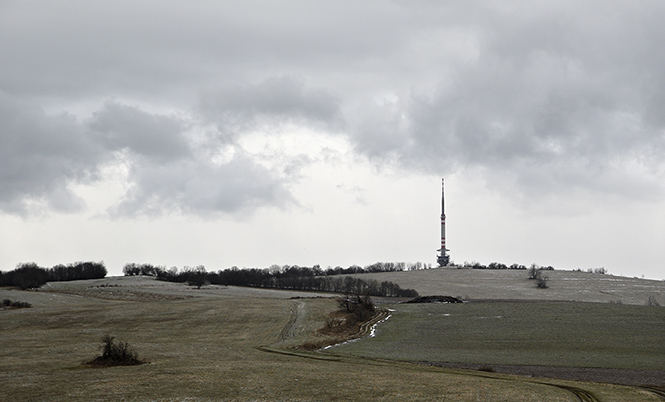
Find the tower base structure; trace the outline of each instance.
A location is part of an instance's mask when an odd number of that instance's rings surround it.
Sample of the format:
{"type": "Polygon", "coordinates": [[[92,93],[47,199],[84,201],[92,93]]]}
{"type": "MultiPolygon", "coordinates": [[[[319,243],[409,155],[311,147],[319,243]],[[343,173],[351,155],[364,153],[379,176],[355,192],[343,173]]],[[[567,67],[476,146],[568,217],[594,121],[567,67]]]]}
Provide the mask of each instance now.
{"type": "Polygon", "coordinates": [[[450,261],[450,256],[446,254],[444,252],[437,256],[437,262],[439,265],[439,267],[443,267],[448,265],[450,261]]]}

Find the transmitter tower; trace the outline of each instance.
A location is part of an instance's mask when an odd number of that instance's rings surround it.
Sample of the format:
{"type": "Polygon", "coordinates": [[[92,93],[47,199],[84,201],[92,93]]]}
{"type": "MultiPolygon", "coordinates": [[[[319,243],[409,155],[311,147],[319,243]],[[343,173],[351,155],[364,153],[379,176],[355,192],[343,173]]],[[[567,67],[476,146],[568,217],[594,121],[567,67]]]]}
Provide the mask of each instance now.
{"type": "Polygon", "coordinates": [[[437,262],[440,267],[447,266],[450,260],[450,256],[446,253],[449,251],[446,247],[446,241],[445,222],[446,218],[445,213],[445,207],[444,184],[444,180],[442,177],[442,184],[441,207],[442,205],[441,212],[440,220],[441,228],[441,247],[438,251],[437,262]]]}

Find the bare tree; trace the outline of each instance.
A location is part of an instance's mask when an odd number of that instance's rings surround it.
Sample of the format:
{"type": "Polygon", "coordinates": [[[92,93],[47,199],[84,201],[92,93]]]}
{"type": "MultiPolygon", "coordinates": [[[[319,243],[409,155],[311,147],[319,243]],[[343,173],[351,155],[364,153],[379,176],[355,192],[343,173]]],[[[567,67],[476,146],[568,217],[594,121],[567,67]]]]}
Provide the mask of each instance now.
{"type": "Polygon", "coordinates": [[[532,264],[528,270],[527,272],[528,274],[528,278],[531,279],[538,279],[538,278],[540,274],[540,270],[539,270],[537,265],[536,264],[532,264]]]}

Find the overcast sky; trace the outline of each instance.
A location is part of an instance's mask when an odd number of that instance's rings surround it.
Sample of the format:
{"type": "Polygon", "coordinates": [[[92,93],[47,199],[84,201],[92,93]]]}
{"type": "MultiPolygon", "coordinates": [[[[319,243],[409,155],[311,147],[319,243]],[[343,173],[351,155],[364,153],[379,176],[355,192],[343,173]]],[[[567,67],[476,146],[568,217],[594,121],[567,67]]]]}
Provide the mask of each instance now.
{"type": "Polygon", "coordinates": [[[288,1],[195,1],[165,4],[161,1],[74,1],[40,2],[0,0],[0,270],[11,270],[19,263],[33,261],[43,266],[86,260],[103,261],[115,276],[130,262],[182,267],[204,265],[208,270],[279,265],[363,266],[378,261],[435,262],[439,244],[440,178],[446,177],[447,238],[452,260],[549,265],[563,269],[604,267],[612,274],[665,279],[665,4],[662,0],[624,1],[288,1]]]}

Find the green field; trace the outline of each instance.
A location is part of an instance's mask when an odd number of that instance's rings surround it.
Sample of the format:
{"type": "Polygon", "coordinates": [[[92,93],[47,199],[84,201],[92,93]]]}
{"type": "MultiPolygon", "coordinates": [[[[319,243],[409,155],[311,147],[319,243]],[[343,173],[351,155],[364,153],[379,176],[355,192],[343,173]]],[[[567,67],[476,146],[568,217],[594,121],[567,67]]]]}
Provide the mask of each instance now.
{"type": "MultiPolygon", "coordinates": [[[[103,280],[51,284],[45,288],[54,291],[22,292],[0,288],[0,297],[34,303],[32,308],[0,311],[0,400],[15,401],[336,401],[358,400],[399,401],[579,401],[571,389],[584,390],[602,401],[658,401],[654,394],[633,387],[539,379],[491,373],[440,368],[388,360],[357,357],[350,354],[305,352],[292,347],[315,338],[314,330],[324,325],[326,315],[337,307],[335,301],[327,298],[290,298],[294,296],[317,296],[311,294],[211,286],[198,290],[179,284],[159,282],[149,278],[108,278],[103,280]],[[106,333],[130,343],[149,364],[129,367],[91,368],[82,364],[99,355],[100,339],[106,333]]],[[[381,338],[399,317],[395,316],[379,327],[381,338]]],[[[352,345],[370,345],[377,337],[358,341],[352,345]]],[[[444,306],[408,306],[412,309],[425,308],[436,309],[444,306]]],[[[469,304],[459,308],[488,308],[469,304]]],[[[424,315],[415,313],[412,318],[402,317],[416,320],[424,315]]],[[[400,327],[398,334],[407,331],[400,327]]]]}
{"type": "Polygon", "coordinates": [[[458,304],[407,304],[391,305],[392,317],[378,326],[375,337],[335,347],[335,352],[361,356],[408,360],[467,363],[617,368],[662,370],[665,375],[665,308],[615,304],[556,302],[540,303],[489,302],[458,304]]]}

